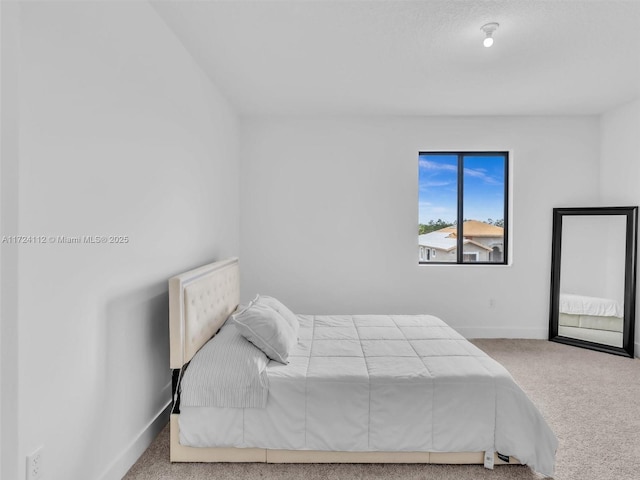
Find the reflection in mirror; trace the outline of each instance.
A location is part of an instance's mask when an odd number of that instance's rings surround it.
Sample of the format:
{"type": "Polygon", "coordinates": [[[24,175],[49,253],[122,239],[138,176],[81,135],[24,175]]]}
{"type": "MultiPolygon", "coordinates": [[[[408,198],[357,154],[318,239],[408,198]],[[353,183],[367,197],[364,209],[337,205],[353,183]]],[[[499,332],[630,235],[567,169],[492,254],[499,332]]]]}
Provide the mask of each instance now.
{"type": "Polygon", "coordinates": [[[633,357],[633,342],[635,314],[635,288],[637,217],[637,207],[604,207],[600,208],[554,208],[551,306],[549,340],[633,357]]]}
{"type": "Polygon", "coordinates": [[[562,246],[558,330],[559,335],[613,346],[622,348],[623,319],[624,315],[624,292],[626,221],[625,216],[586,216],[568,216],[564,218],[562,228],[562,246]]]}

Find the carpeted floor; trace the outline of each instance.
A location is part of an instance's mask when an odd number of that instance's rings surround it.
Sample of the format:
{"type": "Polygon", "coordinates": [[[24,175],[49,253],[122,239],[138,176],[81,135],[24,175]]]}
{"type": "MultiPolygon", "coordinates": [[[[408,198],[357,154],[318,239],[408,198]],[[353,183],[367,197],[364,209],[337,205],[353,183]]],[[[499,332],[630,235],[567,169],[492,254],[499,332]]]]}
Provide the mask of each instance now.
{"type": "MultiPolygon", "coordinates": [[[[472,342],[505,366],[542,412],[559,439],[555,480],[640,480],[640,360],[625,358],[540,340],[480,339],[472,342]]],[[[169,459],[169,439],[166,427],[124,478],[128,480],[194,480],[205,479],[282,480],[288,479],[323,480],[387,479],[418,480],[436,479],[441,480],[503,480],[507,479],[530,480],[542,478],[524,466],[499,466],[492,471],[476,466],[366,464],[354,465],[329,464],[325,465],[218,464],[170,464],[169,459]]]]}

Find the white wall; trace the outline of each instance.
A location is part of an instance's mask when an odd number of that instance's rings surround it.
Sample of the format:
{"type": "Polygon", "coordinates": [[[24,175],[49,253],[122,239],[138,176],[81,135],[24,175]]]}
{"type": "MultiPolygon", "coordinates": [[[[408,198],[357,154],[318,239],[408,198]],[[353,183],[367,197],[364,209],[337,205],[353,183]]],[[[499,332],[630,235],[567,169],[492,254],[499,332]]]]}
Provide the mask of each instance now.
{"type": "Polygon", "coordinates": [[[317,119],[268,117],[243,120],[241,138],[241,240],[244,301],[257,292],[275,295],[299,313],[434,313],[469,337],[494,336],[546,338],[548,331],[552,207],[595,203],[598,192],[599,125],[597,117],[519,118],[500,117],[394,118],[333,118],[317,119]],[[418,266],[417,257],[418,180],[417,155],[420,150],[475,150],[504,149],[512,151],[513,210],[512,229],[512,266],[418,266]]]}
{"type": "Polygon", "coordinates": [[[18,292],[19,317],[18,456],[18,479],[24,478],[25,456],[43,444],[45,476],[48,480],[121,478],[165,420],[170,395],[167,278],[174,274],[204,263],[239,253],[238,164],[238,123],[235,113],[150,6],[142,2],[59,2],[36,4],[24,1],[21,8],[19,189],[13,200],[17,203],[20,235],[127,235],[130,243],[106,245],[23,245],[19,247],[18,292]]]}
{"type": "Polygon", "coordinates": [[[601,117],[601,146],[600,179],[601,196],[605,205],[640,205],[640,191],[638,187],[640,180],[640,163],[637,158],[640,151],[640,98],[632,102],[628,103],[606,113],[601,117]]]}
{"type": "MultiPolygon", "coordinates": [[[[601,118],[600,131],[601,141],[600,180],[600,191],[603,205],[640,206],[640,98],[636,100],[605,113],[601,118]]],[[[640,355],[640,304],[637,300],[636,321],[636,355],[640,355]]]]}
{"type": "MultiPolygon", "coordinates": [[[[0,2],[0,202],[0,235],[17,231],[18,219],[17,197],[18,193],[18,159],[19,145],[18,136],[19,112],[18,79],[19,53],[19,9],[17,4],[12,2],[0,2]]],[[[18,249],[13,245],[0,242],[0,478],[7,479],[18,478],[17,451],[18,424],[17,420],[18,396],[17,392],[18,376],[18,321],[17,317],[18,303],[16,292],[18,261],[18,249]]]]}

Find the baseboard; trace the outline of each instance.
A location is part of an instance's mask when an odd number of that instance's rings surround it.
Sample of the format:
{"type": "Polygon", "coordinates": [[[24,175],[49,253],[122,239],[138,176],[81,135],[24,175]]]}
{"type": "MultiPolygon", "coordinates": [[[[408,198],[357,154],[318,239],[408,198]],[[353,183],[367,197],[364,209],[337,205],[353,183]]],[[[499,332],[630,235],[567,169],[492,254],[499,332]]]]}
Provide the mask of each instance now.
{"type": "Polygon", "coordinates": [[[640,358],[640,343],[636,342],[634,344],[634,353],[636,358],[640,358]]]}
{"type": "Polygon", "coordinates": [[[548,339],[548,328],[509,327],[485,327],[463,326],[452,326],[455,330],[468,339],[473,338],[495,338],[548,339]]]}
{"type": "Polygon", "coordinates": [[[155,438],[170,420],[171,402],[169,402],[156,416],[152,421],[148,423],[131,443],[124,449],[99,478],[99,480],[121,480],[130,469],[149,446],[155,438]]]}

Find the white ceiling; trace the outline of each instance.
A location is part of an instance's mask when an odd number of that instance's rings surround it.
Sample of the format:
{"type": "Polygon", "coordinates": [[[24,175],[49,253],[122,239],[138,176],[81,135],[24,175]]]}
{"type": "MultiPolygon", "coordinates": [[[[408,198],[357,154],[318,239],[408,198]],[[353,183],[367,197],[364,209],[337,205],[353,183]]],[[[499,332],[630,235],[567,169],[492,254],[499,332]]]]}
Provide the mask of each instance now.
{"type": "Polygon", "coordinates": [[[243,114],[283,114],[306,115],[330,114],[431,115],[513,115],[598,114],[640,96],[640,1],[592,0],[516,0],[328,1],[324,0],[232,1],[207,0],[191,1],[154,1],[153,6],[222,91],[243,114]],[[488,22],[500,22],[493,48],[483,48],[481,26],[488,22]]]}

